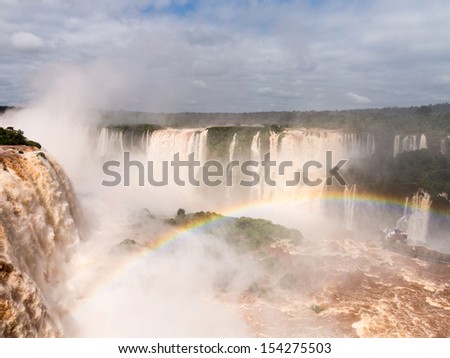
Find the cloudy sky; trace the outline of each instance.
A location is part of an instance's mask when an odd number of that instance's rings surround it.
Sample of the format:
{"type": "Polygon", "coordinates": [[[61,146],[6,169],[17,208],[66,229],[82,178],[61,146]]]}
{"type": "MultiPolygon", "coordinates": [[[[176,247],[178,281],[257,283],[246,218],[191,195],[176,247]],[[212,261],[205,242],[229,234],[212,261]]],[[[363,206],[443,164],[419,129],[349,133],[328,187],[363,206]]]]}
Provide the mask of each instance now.
{"type": "Polygon", "coordinates": [[[116,109],[174,112],[182,111],[227,112],[284,110],[312,110],[416,105],[447,102],[450,92],[450,2],[446,0],[347,0],[145,0],[107,0],[87,1],[65,0],[0,0],[0,104],[25,104],[37,99],[55,81],[59,81],[59,88],[77,88],[77,82],[89,82],[91,97],[102,99],[101,106],[116,109]]]}

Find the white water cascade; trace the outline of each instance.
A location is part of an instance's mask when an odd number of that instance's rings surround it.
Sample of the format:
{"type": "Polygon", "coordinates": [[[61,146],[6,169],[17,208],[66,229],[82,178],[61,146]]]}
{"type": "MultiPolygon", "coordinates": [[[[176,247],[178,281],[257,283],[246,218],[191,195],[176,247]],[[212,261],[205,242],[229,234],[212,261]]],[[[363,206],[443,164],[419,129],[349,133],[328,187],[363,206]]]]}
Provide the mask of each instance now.
{"type": "Polygon", "coordinates": [[[399,154],[405,152],[414,151],[422,149],[427,149],[427,139],[425,134],[421,134],[419,138],[417,135],[407,135],[403,137],[397,134],[394,139],[394,146],[393,157],[395,157],[399,154]]]}
{"type": "Polygon", "coordinates": [[[394,148],[393,157],[395,158],[400,152],[400,135],[396,135],[394,139],[394,148]]]}
{"type": "MultiPolygon", "coordinates": [[[[230,167],[232,172],[226,172],[227,178],[231,175],[231,185],[230,185],[226,187],[226,200],[229,202],[233,202],[233,198],[234,188],[236,185],[236,181],[237,175],[236,171],[232,169],[232,167],[230,167]]],[[[228,153],[228,162],[231,163],[235,158],[235,151],[237,139],[237,133],[235,133],[229,146],[228,153]]]]}
{"type": "Polygon", "coordinates": [[[97,149],[101,157],[102,156],[119,151],[124,152],[123,137],[123,132],[105,127],[101,129],[98,135],[97,145],[97,149]]]}
{"type": "Polygon", "coordinates": [[[410,198],[406,197],[405,201],[403,214],[401,218],[397,221],[396,225],[396,229],[403,231],[407,231],[409,229],[407,228],[408,222],[408,217],[407,219],[408,209],[409,199],[410,198]]]}
{"type": "Polygon", "coordinates": [[[410,216],[408,220],[407,230],[408,234],[408,242],[412,244],[423,244],[427,242],[427,237],[429,217],[429,212],[431,205],[430,195],[420,189],[416,194],[413,195],[410,206],[411,212],[410,216]]]}
{"type": "Polygon", "coordinates": [[[369,133],[368,135],[367,133],[367,151],[366,155],[370,155],[375,153],[376,149],[375,139],[373,134],[369,133]]]}
{"type": "Polygon", "coordinates": [[[421,134],[419,144],[419,149],[427,149],[427,139],[425,135],[423,134],[421,134]]]}
{"type": "MultiPolygon", "coordinates": [[[[280,133],[276,133],[271,131],[269,135],[269,150],[270,160],[277,161],[279,160],[278,156],[279,146],[280,133]]],[[[263,179],[261,182],[262,189],[261,187],[260,194],[263,199],[272,199],[275,194],[275,187],[268,185],[263,179]]],[[[271,168],[270,177],[276,180],[277,176],[277,171],[273,168],[271,168]]]]}
{"type": "Polygon", "coordinates": [[[81,215],[70,182],[62,170],[49,154],[29,147],[0,147],[0,190],[0,337],[53,337],[63,335],[59,320],[59,299],[55,295],[55,288],[64,278],[64,267],[70,258],[71,250],[80,239],[79,228],[82,221],[81,215]]]}
{"type": "MultiPolygon", "coordinates": [[[[261,148],[260,131],[258,131],[254,136],[252,140],[251,147],[251,160],[255,162],[260,163],[262,159],[261,156],[261,148]]],[[[262,184],[255,186],[252,187],[252,199],[257,199],[261,198],[262,192],[262,184]]],[[[259,167],[258,172],[261,178],[262,171],[259,167]]]]}
{"type": "Polygon", "coordinates": [[[353,230],[354,220],[355,203],[356,189],[356,185],[351,185],[353,186],[346,186],[344,190],[344,227],[349,230],[353,230]]]}
{"type": "MultiPolygon", "coordinates": [[[[248,131],[240,133],[240,128],[236,127],[234,133],[224,138],[224,153],[217,153],[216,148],[208,148],[208,130],[200,128],[182,129],[169,128],[143,132],[137,141],[135,133],[132,138],[125,138],[125,134],[118,130],[101,130],[98,135],[99,154],[103,156],[108,149],[113,155],[127,146],[135,154],[144,153],[146,160],[157,162],[171,161],[176,153],[180,153],[180,160],[187,160],[187,155],[194,152],[194,158],[202,164],[209,159],[220,160],[225,164],[234,160],[252,160],[260,163],[259,168],[253,168],[260,177],[259,185],[252,187],[238,187],[237,182],[243,179],[237,168],[233,168],[233,186],[214,188],[202,188],[201,192],[206,196],[214,189],[214,195],[223,195],[228,202],[236,202],[250,200],[276,201],[285,199],[292,200],[299,198],[304,202],[309,202],[313,206],[320,207],[320,198],[326,176],[326,152],[331,152],[334,164],[340,160],[368,156],[375,152],[375,142],[372,134],[364,133],[360,134],[343,132],[338,130],[302,129],[286,129],[280,132],[270,131],[266,132],[257,128],[248,136],[248,131]],[[267,151],[271,160],[277,163],[286,162],[293,163],[281,172],[277,166],[271,166],[269,172],[274,185],[264,179],[264,169],[261,164],[267,151]],[[320,183],[313,185],[303,183],[303,165],[309,161],[321,162],[322,168],[309,167],[307,178],[309,182],[320,183]],[[301,179],[296,183],[297,178],[301,179]]],[[[215,136],[224,135],[219,131],[215,131],[215,136]]],[[[197,173],[197,179],[200,179],[200,169],[197,173]]]]}
{"type": "Polygon", "coordinates": [[[236,144],[237,135],[236,132],[233,136],[233,138],[229,146],[229,154],[228,156],[229,162],[233,161],[234,157],[235,150],[236,144]]]}
{"type": "Polygon", "coordinates": [[[206,129],[207,130],[202,130],[199,135],[198,146],[198,159],[202,165],[206,162],[208,153],[207,146],[207,142],[208,130],[206,129]]]}
{"type": "Polygon", "coordinates": [[[261,159],[261,151],[260,146],[261,148],[260,137],[260,132],[258,131],[255,135],[252,140],[251,147],[251,160],[259,162],[261,159]]]}

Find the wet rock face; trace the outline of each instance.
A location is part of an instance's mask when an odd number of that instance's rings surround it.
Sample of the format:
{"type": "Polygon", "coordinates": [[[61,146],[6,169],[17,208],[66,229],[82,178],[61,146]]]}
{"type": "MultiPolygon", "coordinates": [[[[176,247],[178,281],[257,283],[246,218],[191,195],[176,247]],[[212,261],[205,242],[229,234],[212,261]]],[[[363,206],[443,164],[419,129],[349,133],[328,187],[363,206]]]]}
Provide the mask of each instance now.
{"type": "Polygon", "coordinates": [[[62,336],[58,314],[58,299],[53,292],[55,286],[64,281],[64,262],[70,258],[71,247],[79,241],[78,227],[80,216],[77,204],[69,182],[59,165],[49,155],[33,147],[21,146],[0,146],[0,337],[55,337],[62,336]]]}
{"type": "Polygon", "coordinates": [[[7,337],[11,338],[24,337],[56,337],[61,336],[61,332],[57,324],[49,314],[40,291],[36,285],[27,275],[22,273],[13,266],[13,264],[7,261],[4,258],[0,260],[0,337],[7,337]]]}

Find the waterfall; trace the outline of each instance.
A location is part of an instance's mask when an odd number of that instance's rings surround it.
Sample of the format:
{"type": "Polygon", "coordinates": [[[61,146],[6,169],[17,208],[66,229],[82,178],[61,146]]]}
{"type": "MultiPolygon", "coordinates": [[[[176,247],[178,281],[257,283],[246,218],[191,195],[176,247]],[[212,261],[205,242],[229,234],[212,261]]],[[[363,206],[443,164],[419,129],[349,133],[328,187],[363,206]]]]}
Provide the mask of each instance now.
{"type": "Polygon", "coordinates": [[[394,151],[393,156],[394,158],[399,154],[400,150],[400,135],[396,135],[394,141],[394,151]]]}
{"type": "MultiPolygon", "coordinates": [[[[278,154],[280,136],[280,133],[275,133],[277,132],[270,131],[269,136],[269,150],[270,160],[279,161],[278,154]]],[[[269,199],[274,196],[275,188],[267,184],[262,180],[260,184],[263,187],[261,188],[262,194],[263,199],[269,199]]],[[[270,176],[272,179],[276,179],[276,173],[275,169],[271,168],[270,176]]]]}
{"type": "Polygon", "coordinates": [[[414,151],[418,149],[417,146],[417,136],[415,135],[408,135],[404,137],[402,141],[402,147],[401,152],[403,152],[414,151]]]}
{"type": "Polygon", "coordinates": [[[150,139],[151,139],[152,132],[151,132],[147,130],[147,131],[144,132],[141,139],[141,148],[145,149],[144,150],[149,147],[150,143],[150,139]]]}
{"type": "MultiPolygon", "coordinates": [[[[227,173],[226,172],[227,178],[230,174],[232,179],[231,185],[227,186],[226,189],[226,200],[230,202],[232,202],[234,198],[234,188],[232,188],[236,186],[236,180],[237,176],[236,172],[232,169],[231,168],[231,173],[227,173]]],[[[229,146],[228,155],[228,160],[230,164],[233,160],[235,156],[235,150],[237,138],[237,133],[235,133],[229,146]]]]}
{"type": "Polygon", "coordinates": [[[64,279],[64,268],[74,245],[80,240],[79,228],[82,218],[69,181],[61,169],[48,153],[36,151],[29,147],[0,147],[0,163],[4,169],[0,171],[0,272],[0,282],[4,304],[0,310],[0,336],[21,337],[53,337],[62,335],[57,312],[50,311],[49,307],[58,307],[58,301],[53,292],[55,286],[64,279]]]}
{"type": "Polygon", "coordinates": [[[358,155],[361,143],[360,138],[356,133],[351,133],[347,134],[346,132],[345,136],[346,140],[348,143],[349,152],[352,157],[358,155]]]}
{"type": "MultiPolygon", "coordinates": [[[[196,129],[175,129],[169,128],[158,130],[152,132],[148,141],[148,145],[144,151],[146,160],[152,163],[154,172],[155,180],[162,180],[163,172],[167,172],[169,183],[173,181],[172,171],[163,169],[163,161],[170,163],[178,153],[180,161],[187,161],[189,155],[193,153],[193,159],[202,163],[205,161],[206,150],[207,132],[196,129]]],[[[184,167],[179,170],[179,178],[188,184],[188,168],[184,167]]],[[[196,180],[199,180],[202,171],[198,171],[194,174],[196,180]]]]}
{"type": "Polygon", "coordinates": [[[442,155],[446,155],[447,154],[446,149],[446,141],[445,139],[441,139],[440,142],[440,151],[442,155]]]}
{"type": "Polygon", "coordinates": [[[349,188],[347,185],[344,190],[344,227],[349,230],[352,230],[353,228],[354,211],[355,201],[356,189],[356,185],[353,185],[349,188]]]}
{"type": "Polygon", "coordinates": [[[124,151],[123,136],[123,132],[121,131],[105,127],[101,129],[98,135],[98,147],[97,149],[101,157],[102,156],[119,151],[122,152],[124,151]]]}
{"type": "MultiPolygon", "coordinates": [[[[244,200],[248,198],[265,200],[292,199],[301,197],[303,201],[308,201],[307,197],[311,196],[311,203],[315,203],[322,190],[327,173],[325,171],[325,152],[331,151],[335,162],[339,160],[366,156],[375,153],[375,141],[373,135],[369,133],[347,133],[337,130],[305,129],[286,129],[281,132],[255,130],[250,136],[244,131],[241,136],[239,127],[236,127],[234,132],[222,146],[223,150],[222,157],[230,162],[237,159],[244,160],[253,160],[260,164],[263,158],[263,150],[269,152],[270,160],[279,163],[285,161],[292,162],[291,166],[284,168],[284,172],[280,173],[277,166],[271,166],[269,175],[276,185],[271,185],[264,180],[264,168],[260,165],[256,170],[260,177],[259,185],[252,187],[228,187],[219,194],[215,191],[215,195],[225,195],[228,200],[244,200]],[[302,175],[303,165],[307,162],[312,160],[323,164],[323,168],[308,167],[308,179],[312,182],[323,180],[319,186],[307,186],[301,180],[296,185],[286,184],[289,180],[294,181],[298,174],[302,175]]],[[[130,148],[132,156],[137,159],[143,158],[154,163],[154,173],[162,173],[160,162],[173,160],[173,156],[178,152],[182,161],[187,160],[187,155],[194,152],[194,159],[203,164],[209,159],[217,159],[208,157],[209,153],[217,154],[216,148],[208,148],[208,130],[199,128],[181,129],[169,128],[143,132],[137,141],[129,137],[132,130],[123,132],[119,129],[102,129],[98,136],[100,156],[110,153],[114,154],[123,151],[123,147],[130,148]],[[129,146],[131,142],[136,143],[129,146]]],[[[234,185],[244,177],[240,174],[238,169],[234,168],[232,173],[234,185]]],[[[182,180],[186,181],[187,175],[187,168],[184,173],[179,173],[182,180]]],[[[204,187],[201,192],[206,196],[212,191],[204,187]]],[[[196,170],[196,179],[201,179],[201,170],[196,170]]],[[[161,177],[155,174],[155,180],[159,181],[161,177]]]]}
{"type": "Polygon", "coordinates": [[[271,131],[270,133],[269,142],[270,140],[270,145],[269,150],[271,154],[271,158],[272,158],[275,160],[277,160],[278,153],[278,149],[280,134],[271,131]]]}
{"type": "Polygon", "coordinates": [[[427,139],[425,135],[423,134],[421,134],[419,144],[419,149],[427,149],[427,139]]]}
{"type": "Polygon", "coordinates": [[[229,147],[229,162],[233,161],[234,157],[234,155],[236,143],[237,134],[235,133],[233,136],[232,140],[229,147]]]}
{"type": "Polygon", "coordinates": [[[202,164],[206,162],[208,153],[207,148],[207,140],[208,130],[206,129],[207,130],[202,130],[199,135],[198,148],[198,159],[200,162],[202,164]]]}
{"type": "Polygon", "coordinates": [[[375,143],[374,135],[370,133],[367,134],[367,140],[366,138],[367,144],[367,155],[371,155],[375,153],[375,148],[376,150],[375,143]]]}
{"type": "Polygon", "coordinates": [[[406,197],[404,207],[403,216],[397,221],[396,225],[396,229],[403,231],[407,231],[407,225],[408,221],[407,216],[407,211],[408,207],[409,199],[410,198],[406,197]]]}
{"type": "Polygon", "coordinates": [[[421,134],[419,139],[417,135],[406,135],[402,139],[400,135],[396,135],[394,139],[394,149],[393,156],[396,157],[399,153],[419,150],[420,149],[427,149],[427,139],[425,134],[421,134]]]}
{"type": "MultiPolygon", "coordinates": [[[[261,157],[261,147],[260,132],[258,131],[254,136],[252,140],[251,147],[251,160],[260,163],[262,158],[261,157]]],[[[260,199],[261,198],[262,190],[262,186],[260,182],[260,185],[259,185],[252,187],[252,195],[250,195],[254,198],[260,199]]],[[[261,176],[262,171],[260,167],[259,170],[259,175],[261,176]]]]}
{"type": "Polygon", "coordinates": [[[408,242],[411,244],[423,244],[427,242],[427,237],[429,217],[429,211],[431,204],[430,195],[422,190],[420,190],[413,195],[410,202],[408,196],[405,200],[403,215],[396,223],[396,229],[406,231],[408,235],[408,242]],[[410,212],[408,216],[408,208],[410,212]]]}
{"type": "Polygon", "coordinates": [[[141,143],[146,146],[143,149],[149,159],[158,160],[172,160],[173,154],[180,153],[180,160],[186,160],[189,154],[194,153],[194,160],[198,160],[202,163],[206,161],[207,155],[207,130],[199,129],[176,129],[168,128],[153,131],[153,132],[146,131],[143,135],[141,143]]]}
{"type": "Polygon", "coordinates": [[[254,161],[258,161],[258,163],[261,159],[260,146],[260,132],[258,131],[255,135],[252,140],[251,147],[251,160],[254,161]]]}
{"type": "Polygon", "coordinates": [[[420,189],[416,194],[413,195],[410,206],[411,212],[408,222],[408,242],[412,244],[423,244],[427,242],[427,237],[429,217],[429,211],[431,204],[430,195],[420,189]]]}
{"type": "Polygon", "coordinates": [[[154,161],[161,160],[172,160],[174,154],[180,154],[180,160],[187,160],[189,154],[194,152],[194,157],[198,157],[198,148],[195,147],[195,138],[197,134],[197,129],[164,129],[154,131],[151,136],[148,147],[146,149],[147,158],[154,161]]]}
{"type": "Polygon", "coordinates": [[[412,151],[418,150],[418,142],[417,135],[413,135],[411,136],[410,137],[409,150],[412,151]]]}

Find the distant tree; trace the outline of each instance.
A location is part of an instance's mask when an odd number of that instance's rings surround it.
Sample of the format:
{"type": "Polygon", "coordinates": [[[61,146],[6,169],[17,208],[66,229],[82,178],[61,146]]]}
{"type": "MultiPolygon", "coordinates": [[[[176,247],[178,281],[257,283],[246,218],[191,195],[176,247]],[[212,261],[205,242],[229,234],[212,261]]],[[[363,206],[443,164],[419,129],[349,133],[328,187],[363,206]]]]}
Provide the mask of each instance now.
{"type": "Polygon", "coordinates": [[[416,113],[420,115],[427,115],[431,114],[432,110],[432,106],[431,105],[427,106],[423,106],[425,105],[421,106],[416,109],[416,113]]]}
{"type": "Polygon", "coordinates": [[[0,106],[0,114],[2,114],[6,112],[8,110],[14,109],[14,107],[8,106],[0,106]]]}
{"type": "Polygon", "coordinates": [[[177,217],[180,218],[181,218],[185,217],[186,213],[185,214],[185,209],[181,208],[179,209],[178,209],[177,213],[177,217]]]}
{"type": "Polygon", "coordinates": [[[8,127],[6,128],[0,127],[0,145],[22,145],[33,146],[41,149],[41,145],[39,143],[29,140],[24,136],[24,132],[21,130],[17,130],[12,127],[8,127]]]}

